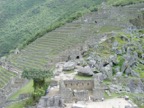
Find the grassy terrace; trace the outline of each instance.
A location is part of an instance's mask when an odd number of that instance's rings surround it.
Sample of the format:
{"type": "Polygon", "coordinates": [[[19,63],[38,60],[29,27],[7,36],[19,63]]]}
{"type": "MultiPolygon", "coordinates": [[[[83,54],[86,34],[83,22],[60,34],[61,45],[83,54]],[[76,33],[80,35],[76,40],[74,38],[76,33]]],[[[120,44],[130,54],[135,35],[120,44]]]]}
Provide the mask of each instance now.
{"type": "Polygon", "coordinates": [[[1,67],[0,68],[0,88],[1,88],[8,83],[8,82],[12,77],[16,76],[15,73],[13,73],[9,71],[8,71],[5,69],[1,67]]]}
{"type": "Polygon", "coordinates": [[[21,53],[16,55],[14,54],[10,54],[10,56],[8,56],[9,61],[14,65],[19,68],[23,69],[24,68],[31,68],[29,67],[38,68],[44,68],[44,66],[48,63],[51,58],[55,57],[61,52],[71,47],[75,47],[76,45],[80,43],[85,43],[83,42],[91,37],[94,37],[98,39],[102,38],[96,34],[100,33],[101,34],[113,31],[118,31],[122,29],[128,25],[129,23],[129,19],[134,17],[137,14],[131,14],[131,12],[136,13],[134,12],[138,9],[136,8],[128,7],[124,7],[123,10],[115,9],[115,11],[111,11],[115,13],[111,15],[108,13],[105,14],[107,15],[104,15],[100,13],[91,13],[82,17],[77,20],[72,22],[73,23],[68,23],[44,35],[43,37],[39,38],[38,39],[27,46],[20,52],[21,53]],[[119,16],[119,21],[117,21],[117,17],[115,16],[119,16]],[[95,19],[98,22],[99,23],[95,24],[95,19]],[[90,20],[87,22],[85,22],[86,19],[90,20]],[[109,23],[112,21],[113,19],[113,23],[109,23]]]}
{"type": "Polygon", "coordinates": [[[39,35],[44,34],[51,29],[56,28],[54,27],[59,26],[64,23],[68,20],[73,20],[69,18],[74,16],[78,13],[82,14],[87,12],[94,7],[102,2],[102,0],[20,0],[22,1],[16,0],[12,0],[14,1],[8,0],[0,0],[0,49],[0,57],[7,53],[11,50],[16,48],[17,47],[22,47],[22,44],[26,45],[31,42],[29,41],[34,41],[39,35]]]}
{"type": "Polygon", "coordinates": [[[40,68],[44,67],[44,65],[48,62],[49,58],[51,58],[58,54],[58,53],[63,51],[68,48],[75,45],[75,44],[84,42],[88,37],[90,35],[92,35],[90,30],[88,29],[89,25],[85,24],[81,24],[69,23],[64,26],[53,31],[38,39],[34,42],[26,47],[19,55],[14,55],[9,56],[12,63],[19,67],[19,68],[28,67],[33,67],[40,68]],[[82,28],[82,26],[85,26],[85,28],[82,28]]]}

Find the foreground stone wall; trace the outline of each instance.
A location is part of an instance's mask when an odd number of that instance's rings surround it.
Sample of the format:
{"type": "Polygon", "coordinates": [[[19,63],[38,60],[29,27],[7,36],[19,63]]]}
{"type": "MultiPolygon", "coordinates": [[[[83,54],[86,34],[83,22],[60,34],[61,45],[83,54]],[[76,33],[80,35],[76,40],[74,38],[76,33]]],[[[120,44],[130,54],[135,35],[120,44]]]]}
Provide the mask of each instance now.
{"type": "Polygon", "coordinates": [[[102,100],[104,97],[104,89],[100,88],[102,87],[96,87],[98,88],[94,88],[93,91],[93,98],[92,96],[93,100],[93,101],[100,100],[102,100]]]}
{"type": "Polygon", "coordinates": [[[56,96],[50,97],[45,96],[41,98],[38,105],[37,104],[37,108],[64,108],[64,103],[63,99],[59,96],[56,96]]]}
{"type": "Polygon", "coordinates": [[[74,98],[77,102],[77,100],[80,101],[88,101],[89,99],[89,95],[88,90],[78,90],[80,91],[74,90],[74,98]]]}

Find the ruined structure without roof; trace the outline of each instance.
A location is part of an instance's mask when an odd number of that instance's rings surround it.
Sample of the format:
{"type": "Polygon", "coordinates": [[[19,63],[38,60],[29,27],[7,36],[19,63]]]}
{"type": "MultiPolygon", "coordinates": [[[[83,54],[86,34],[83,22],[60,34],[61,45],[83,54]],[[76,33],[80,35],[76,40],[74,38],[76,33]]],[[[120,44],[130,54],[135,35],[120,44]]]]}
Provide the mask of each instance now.
{"type": "Polygon", "coordinates": [[[87,101],[91,100],[94,101],[98,100],[102,100],[103,97],[104,99],[104,87],[103,89],[96,78],[92,79],[94,80],[63,80],[65,81],[61,80],[59,83],[59,94],[54,95],[56,96],[50,96],[52,97],[48,96],[48,95],[42,98],[41,99],[38,105],[37,104],[37,108],[42,108],[40,107],[45,108],[49,107],[52,108],[62,108],[64,107],[64,103],[74,102],[81,101],[87,101]]]}

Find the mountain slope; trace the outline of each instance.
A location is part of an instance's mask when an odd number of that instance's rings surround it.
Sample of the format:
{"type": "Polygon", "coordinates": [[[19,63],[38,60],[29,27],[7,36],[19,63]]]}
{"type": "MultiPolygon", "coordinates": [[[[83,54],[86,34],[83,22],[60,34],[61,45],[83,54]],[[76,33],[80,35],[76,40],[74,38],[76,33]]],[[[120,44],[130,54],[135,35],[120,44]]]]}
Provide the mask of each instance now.
{"type": "Polygon", "coordinates": [[[51,24],[53,28],[61,24],[61,23],[65,23],[70,17],[71,16],[75,16],[75,14],[80,13],[84,13],[91,10],[89,10],[89,9],[98,4],[102,2],[101,0],[12,0],[14,1],[8,0],[0,0],[0,50],[0,56],[1,56],[7,53],[11,50],[16,48],[17,46],[22,47],[22,43],[23,44],[27,45],[27,43],[32,41],[35,40],[35,37],[41,35],[45,34],[48,30],[51,24]]]}
{"type": "Polygon", "coordinates": [[[62,52],[73,47],[76,49],[76,47],[81,45],[87,40],[92,38],[96,38],[98,42],[101,37],[102,39],[103,34],[108,33],[113,31],[117,32],[118,31],[122,32],[125,28],[127,30],[131,24],[128,20],[133,19],[140,13],[136,11],[139,10],[142,6],[143,8],[143,4],[139,4],[136,8],[136,6],[126,7],[120,8],[122,7],[113,8],[101,9],[97,12],[86,15],[71,23],[68,23],[61,27],[54,30],[53,31],[46,34],[29,45],[24,48],[19,54],[11,54],[8,59],[11,63],[17,67],[22,69],[25,68],[32,68],[30,67],[37,68],[44,68],[51,60],[62,52]],[[97,24],[94,22],[97,21],[97,24]]]}

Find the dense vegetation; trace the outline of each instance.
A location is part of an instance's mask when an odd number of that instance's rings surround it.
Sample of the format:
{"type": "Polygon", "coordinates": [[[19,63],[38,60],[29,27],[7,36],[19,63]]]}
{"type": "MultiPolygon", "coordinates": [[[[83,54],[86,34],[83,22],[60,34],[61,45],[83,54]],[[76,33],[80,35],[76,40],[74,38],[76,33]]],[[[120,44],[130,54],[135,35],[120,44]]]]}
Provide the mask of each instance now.
{"type": "Polygon", "coordinates": [[[22,77],[29,79],[32,79],[33,81],[34,92],[35,91],[37,90],[35,89],[41,88],[45,86],[45,80],[46,78],[50,78],[52,76],[52,72],[44,70],[31,69],[29,70],[24,70],[22,74],[22,77]]]}
{"type": "Polygon", "coordinates": [[[43,35],[47,32],[52,30],[58,27],[66,22],[71,21],[82,14],[88,11],[93,10],[96,5],[102,2],[102,0],[24,0],[18,1],[20,0],[13,0],[11,3],[11,0],[0,0],[0,50],[0,56],[1,56],[7,53],[11,50],[16,48],[17,46],[22,47],[33,41],[37,38],[43,35]]]}
{"type": "Polygon", "coordinates": [[[26,101],[30,104],[33,104],[38,101],[41,96],[44,95],[45,95],[47,89],[49,85],[47,81],[46,83],[46,79],[50,79],[52,77],[52,73],[49,69],[49,71],[43,70],[31,69],[27,70],[29,69],[25,69],[22,74],[22,77],[29,79],[32,79],[33,81],[33,85],[34,91],[31,98],[31,103],[28,102],[30,101],[26,101]]]}

